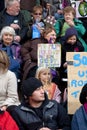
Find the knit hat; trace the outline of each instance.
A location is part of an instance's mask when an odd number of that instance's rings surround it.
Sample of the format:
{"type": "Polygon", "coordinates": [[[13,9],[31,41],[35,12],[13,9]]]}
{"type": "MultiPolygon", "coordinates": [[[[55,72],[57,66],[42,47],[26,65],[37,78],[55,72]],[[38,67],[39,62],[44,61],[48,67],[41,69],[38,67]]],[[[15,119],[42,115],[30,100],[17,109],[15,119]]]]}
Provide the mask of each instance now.
{"type": "Polygon", "coordinates": [[[86,96],[87,98],[87,84],[85,84],[82,89],[80,95],[79,99],[81,104],[83,104],[87,102],[86,96]]]}
{"type": "Polygon", "coordinates": [[[33,77],[32,77],[28,79],[23,82],[23,95],[27,96],[25,97],[31,96],[34,91],[38,88],[42,86],[43,86],[42,82],[39,80],[33,77]]]}
{"type": "Polygon", "coordinates": [[[78,35],[77,30],[73,27],[71,27],[67,29],[65,33],[64,40],[65,38],[65,41],[69,38],[74,35],[77,37],[78,35]]]}

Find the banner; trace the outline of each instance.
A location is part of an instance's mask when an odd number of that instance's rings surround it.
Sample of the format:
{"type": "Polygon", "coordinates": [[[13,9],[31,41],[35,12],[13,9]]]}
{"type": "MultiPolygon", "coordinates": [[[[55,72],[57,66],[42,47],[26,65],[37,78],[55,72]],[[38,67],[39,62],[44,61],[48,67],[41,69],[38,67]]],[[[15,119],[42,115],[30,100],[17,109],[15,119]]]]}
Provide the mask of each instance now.
{"type": "Polygon", "coordinates": [[[61,45],[59,44],[48,44],[44,43],[46,44],[38,44],[38,67],[60,67],[61,65],[61,45]]]}
{"type": "Polygon", "coordinates": [[[74,114],[75,112],[80,106],[81,105],[79,101],[79,95],[83,86],[87,83],[87,52],[67,52],[66,59],[68,63],[68,113],[70,114],[74,114]]]}

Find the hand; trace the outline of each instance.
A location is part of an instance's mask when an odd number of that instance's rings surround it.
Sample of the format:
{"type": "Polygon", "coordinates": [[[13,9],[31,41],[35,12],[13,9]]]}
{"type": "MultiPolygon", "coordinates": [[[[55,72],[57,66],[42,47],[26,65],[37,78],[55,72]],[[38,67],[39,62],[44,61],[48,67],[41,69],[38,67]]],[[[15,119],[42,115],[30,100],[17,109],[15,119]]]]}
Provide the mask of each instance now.
{"type": "Polygon", "coordinates": [[[70,26],[74,26],[74,21],[70,20],[67,20],[68,25],[70,26]]]}
{"type": "Polygon", "coordinates": [[[11,23],[13,24],[10,24],[11,27],[15,29],[20,29],[20,26],[17,24],[11,23]]]}
{"type": "Polygon", "coordinates": [[[19,42],[20,42],[21,38],[20,36],[15,36],[14,39],[14,41],[19,42]]]}
{"type": "Polygon", "coordinates": [[[2,106],[1,109],[2,111],[6,111],[7,107],[6,105],[4,106],[2,106]]]}
{"type": "Polygon", "coordinates": [[[67,68],[67,63],[66,61],[63,65],[64,68],[67,68]]]}

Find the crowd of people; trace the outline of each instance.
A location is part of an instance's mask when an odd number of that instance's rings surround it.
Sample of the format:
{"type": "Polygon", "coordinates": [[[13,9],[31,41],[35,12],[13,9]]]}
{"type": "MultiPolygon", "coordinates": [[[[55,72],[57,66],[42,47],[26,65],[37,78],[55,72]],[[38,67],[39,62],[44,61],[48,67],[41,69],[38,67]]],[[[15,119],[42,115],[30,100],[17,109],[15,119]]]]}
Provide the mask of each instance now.
{"type": "MultiPolygon", "coordinates": [[[[65,78],[67,79],[67,69],[66,52],[87,52],[87,40],[86,36],[87,32],[86,22],[87,20],[85,16],[84,20],[76,17],[76,10],[71,5],[71,0],[1,0],[0,3],[0,112],[1,120],[3,115],[7,121],[12,120],[11,128],[9,127],[9,123],[5,124],[0,124],[0,129],[2,130],[6,129],[7,130],[39,130],[78,130],[87,129],[86,117],[87,111],[87,84],[84,85],[81,91],[80,96],[80,102],[82,105],[75,113],[71,119],[67,112],[67,81],[64,85],[62,79],[65,78]],[[39,67],[38,64],[38,44],[61,44],[61,67],[43,67],[45,66],[39,67]]],[[[80,0],[81,3],[84,0],[80,0]]]]}

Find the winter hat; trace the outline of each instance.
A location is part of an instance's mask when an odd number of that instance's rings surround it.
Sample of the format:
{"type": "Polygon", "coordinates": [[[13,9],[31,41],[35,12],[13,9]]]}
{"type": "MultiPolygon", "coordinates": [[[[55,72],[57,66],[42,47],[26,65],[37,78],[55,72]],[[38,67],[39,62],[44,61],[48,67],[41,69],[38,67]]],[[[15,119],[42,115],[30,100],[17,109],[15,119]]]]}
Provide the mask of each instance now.
{"type": "Polygon", "coordinates": [[[77,37],[78,35],[77,30],[73,27],[71,27],[67,29],[65,33],[65,37],[64,35],[65,39],[66,40],[70,37],[74,35],[77,37]]]}
{"type": "Polygon", "coordinates": [[[87,84],[85,84],[82,89],[80,95],[79,99],[81,104],[83,104],[87,102],[86,96],[87,98],[87,84]]]}
{"type": "Polygon", "coordinates": [[[42,86],[43,86],[42,82],[39,80],[33,77],[32,77],[28,79],[23,82],[23,95],[27,96],[25,97],[31,96],[34,91],[38,88],[42,86]]]}

